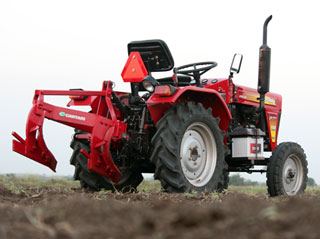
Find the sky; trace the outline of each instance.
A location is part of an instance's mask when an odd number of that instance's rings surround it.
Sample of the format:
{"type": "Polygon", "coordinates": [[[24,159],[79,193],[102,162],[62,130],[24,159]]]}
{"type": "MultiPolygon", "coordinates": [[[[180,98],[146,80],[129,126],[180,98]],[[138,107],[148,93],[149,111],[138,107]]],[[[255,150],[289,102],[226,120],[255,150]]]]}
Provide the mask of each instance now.
{"type": "MultiPolygon", "coordinates": [[[[268,27],[268,44],[272,51],[270,92],[280,93],[283,97],[283,108],[278,142],[292,141],[300,144],[305,150],[309,164],[309,175],[320,184],[319,138],[320,128],[319,123],[320,113],[318,100],[320,83],[319,25],[320,20],[317,1],[280,1],[238,0],[219,1],[215,0],[183,1],[154,1],[148,0],[124,1],[89,1],[73,0],[37,1],[33,0],[25,1],[0,1],[0,50],[1,108],[0,173],[24,173],[54,175],[49,169],[12,151],[12,131],[16,131],[25,138],[25,125],[28,113],[32,105],[32,99],[35,89],[67,90],[73,88],[82,88],[88,90],[100,90],[104,80],[113,80],[116,84],[116,90],[129,91],[129,84],[122,82],[121,72],[127,59],[127,44],[134,40],[161,39],[165,41],[171,50],[176,66],[202,61],[217,61],[218,66],[205,74],[206,78],[228,77],[230,65],[234,52],[245,55],[240,73],[234,77],[234,83],[256,88],[258,75],[258,50],[262,42],[262,26],[265,19],[272,14],[273,18],[268,27]]],[[[69,146],[73,129],[47,120],[44,126],[44,134],[47,145],[58,161],[57,175],[72,175],[75,168],[68,163],[72,152],[69,146]]],[[[68,98],[58,97],[47,97],[49,103],[62,106],[66,105],[68,98]]],[[[264,181],[266,176],[252,175],[249,179],[264,181]]],[[[170,76],[173,72],[167,72],[165,76],[170,76]]]]}

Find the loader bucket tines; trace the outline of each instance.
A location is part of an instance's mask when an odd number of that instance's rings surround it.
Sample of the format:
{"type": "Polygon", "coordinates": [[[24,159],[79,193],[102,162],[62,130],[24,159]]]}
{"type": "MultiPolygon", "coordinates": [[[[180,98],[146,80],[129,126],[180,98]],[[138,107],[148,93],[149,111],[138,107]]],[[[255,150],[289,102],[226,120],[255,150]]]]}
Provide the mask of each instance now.
{"type": "Polygon", "coordinates": [[[126,130],[127,124],[117,119],[111,100],[112,90],[112,82],[104,82],[102,91],[84,91],[80,90],[64,91],[55,91],[37,90],[34,97],[33,106],[28,115],[26,130],[26,138],[25,140],[15,132],[11,133],[16,139],[13,140],[13,151],[23,155],[33,160],[46,166],[55,171],[57,162],[55,158],[46,145],[43,136],[42,126],[45,118],[70,126],[88,133],[88,137],[91,147],[91,152],[82,152],[88,159],[88,169],[100,174],[110,179],[116,183],[120,180],[122,174],[113,161],[109,150],[111,141],[117,141],[121,140],[121,136],[126,130]],[[44,102],[44,95],[87,96],[88,101],[93,102],[98,102],[93,113],[89,113],[72,109],[55,106],[44,102]],[[108,112],[111,117],[107,118],[105,116],[108,112]]]}

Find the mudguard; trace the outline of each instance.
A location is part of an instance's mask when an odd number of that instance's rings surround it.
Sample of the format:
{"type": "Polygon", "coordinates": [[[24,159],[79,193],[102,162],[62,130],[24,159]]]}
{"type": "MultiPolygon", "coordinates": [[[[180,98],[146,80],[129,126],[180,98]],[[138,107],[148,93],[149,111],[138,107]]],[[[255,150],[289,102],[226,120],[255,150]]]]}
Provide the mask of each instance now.
{"type": "Polygon", "coordinates": [[[195,87],[196,86],[189,86],[185,87],[177,88],[178,90],[171,96],[165,96],[154,94],[150,97],[146,103],[152,118],[155,124],[159,121],[164,114],[166,110],[177,104],[184,102],[191,101],[203,104],[205,108],[212,108],[212,116],[221,118],[219,125],[221,129],[227,132],[228,127],[229,123],[232,118],[231,114],[224,100],[221,96],[218,91],[212,89],[195,87]]]}

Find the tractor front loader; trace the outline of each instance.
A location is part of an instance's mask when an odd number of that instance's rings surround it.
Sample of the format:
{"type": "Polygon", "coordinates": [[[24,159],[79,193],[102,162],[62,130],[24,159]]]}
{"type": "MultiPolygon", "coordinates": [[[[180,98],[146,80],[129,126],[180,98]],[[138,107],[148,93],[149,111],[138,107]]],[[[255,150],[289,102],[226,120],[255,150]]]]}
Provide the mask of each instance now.
{"type": "Polygon", "coordinates": [[[194,63],[174,68],[174,60],[166,43],[161,40],[135,41],[128,44],[129,56],[122,73],[123,80],[131,85],[131,93],[114,91],[112,81],[103,82],[102,91],[70,90],[66,91],[36,90],[32,108],[27,119],[26,140],[13,131],[13,150],[46,166],[55,171],[57,161],[44,142],[42,127],[45,118],[73,127],[75,131],[71,144],[73,151],[70,162],[75,167],[74,180],[80,180],[82,187],[92,190],[108,189],[126,192],[135,190],[142,180],[142,173],[153,173],[155,178],[160,180],[163,189],[169,192],[185,192],[222,191],[228,187],[228,172],[267,173],[268,192],[272,196],[283,195],[294,195],[303,193],[306,187],[307,171],[307,162],[303,149],[297,143],[289,142],[277,144],[279,127],[282,110],[282,96],[269,92],[269,82],[271,51],[267,44],[267,26],[272,16],[264,22],[263,44],[260,49],[259,64],[259,81],[257,90],[248,87],[237,85],[233,82],[233,75],[239,73],[243,56],[235,53],[231,66],[229,78],[217,79],[202,78],[202,75],[217,66],[216,62],[210,61],[194,63]],[[46,103],[43,98],[48,95],[65,95],[71,98],[67,108],[56,106],[46,103]],[[173,70],[173,75],[165,78],[155,78],[151,73],[173,70]],[[91,106],[90,112],[79,111],[70,108],[76,106],[91,106]],[[272,152],[271,157],[266,157],[264,152],[272,152]],[[256,166],[264,166],[264,169],[256,169],[256,166]]]}

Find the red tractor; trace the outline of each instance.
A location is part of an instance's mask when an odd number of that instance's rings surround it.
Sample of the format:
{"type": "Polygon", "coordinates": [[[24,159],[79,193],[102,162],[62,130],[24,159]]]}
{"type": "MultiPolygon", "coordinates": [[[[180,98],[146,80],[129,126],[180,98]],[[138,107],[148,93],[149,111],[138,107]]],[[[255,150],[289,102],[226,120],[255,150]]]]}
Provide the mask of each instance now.
{"type": "Polygon", "coordinates": [[[259,66],[259,81],[257,90],[234,84],[233,73],[239,73],[243,55],[235,54],[230,70],[230,77],[223,79],[207,79],[200,76],[218,65],[214,61],[190,64],[174,68],[174,60],[165,42],[161,40],[135,41],[128,44],[129,57],[122,73],[123,81],[131,83],[131,93],[113,91],[114,84],[110,81],[103,82],[102,91],[85,91],[80,89],[65,91],[36,90],[31,111],[28,116],[25,140],[13,131],[13,150],[55,170],[57,162],[45,144],[42,131],[43,123],[45,118],[76,128],[71,145],[74,150],[70,161],[75,167],[74,180],[80,180],[82,187],[97,190],[103,189],[125,191],[135,190],[142,180],[142,173],[154,173],[154,178],[159,179],[164,190],[171,192],[185,192],[222,191],[227,188],[229,172],[266,172],[269,196],[283,195],[293,195],[303,193],[306,187],[307,173],[307,161],[303,150],[297,143],[287,142],[276,145],[282,108],[282,96],[269,92],[269,82],[271,49],[267,46],[267,27],[272,15],[264,23],[263,44],[260,49],[259,66]],[[71,99],[67,106],[91,106],[91,112],[86,112],[50,105],[43,100],[45,95],[69,95],[71,99]],[[153,72],[169,71],[173,69],[173,76],[157,79],[152,76],[153,72]],[[271,157],[265,157],[265,152],[272,152],[271,157]],[[258,171],[254,166],[266,166],[258,171]]]}

